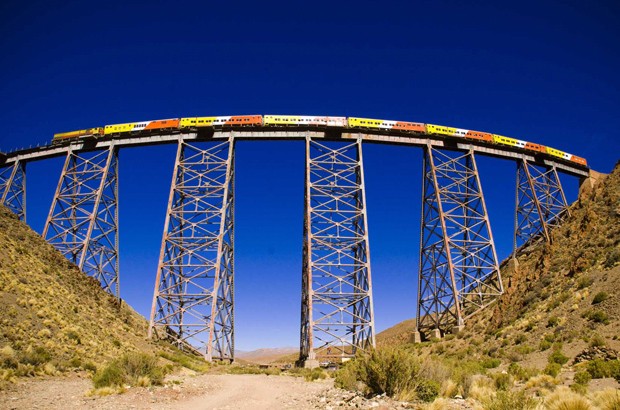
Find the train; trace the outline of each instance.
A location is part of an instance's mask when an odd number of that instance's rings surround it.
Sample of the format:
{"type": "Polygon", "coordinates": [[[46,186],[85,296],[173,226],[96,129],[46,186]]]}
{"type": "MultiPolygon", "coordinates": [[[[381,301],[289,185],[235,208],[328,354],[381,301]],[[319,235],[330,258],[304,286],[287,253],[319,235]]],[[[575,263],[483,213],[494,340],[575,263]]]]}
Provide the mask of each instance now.
{"type": "Polygon", "coordinates": [[[144,121],[129,123],[107,125],[99,127],[54,134],[52,144],[59,144],[80,139],[131,136],[152,133],[188,131],[203,128],[218,129],[248,127],[296,127],[307,126],[357,130],[364,129],[384,131],[396,131],[407,134],[432,135],[454,137],[517,148],[534,153],[542,153],[587,167],[587,162],[584,158],[550,147],[496,134],[432,124],[353,117],[314,116],[274,115],[238,115],[233,116],[192,117],[144,121]]]}

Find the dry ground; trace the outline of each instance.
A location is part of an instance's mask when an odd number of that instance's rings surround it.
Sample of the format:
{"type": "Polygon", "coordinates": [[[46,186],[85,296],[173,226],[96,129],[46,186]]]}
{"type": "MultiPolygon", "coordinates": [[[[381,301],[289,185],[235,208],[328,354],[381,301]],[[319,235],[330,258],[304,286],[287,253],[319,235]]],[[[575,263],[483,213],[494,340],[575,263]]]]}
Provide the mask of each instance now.
{"type": "Polygon", "coordinates": [[[197,376],[181,376],[170,380],[178,380],[180,384],[169,384],[165,387],[128,389],[124,394],[99,397],[88,397],[84,394],[92,388],[91,379],[75,377],[23,380],[4,391],[0,391],[0,409],[162,409],[315,409],[312,401],[319,397],[332,387],[332,380],[307,382],[302,378],[283,376],[249,375],[199,375],[197,376]]]}

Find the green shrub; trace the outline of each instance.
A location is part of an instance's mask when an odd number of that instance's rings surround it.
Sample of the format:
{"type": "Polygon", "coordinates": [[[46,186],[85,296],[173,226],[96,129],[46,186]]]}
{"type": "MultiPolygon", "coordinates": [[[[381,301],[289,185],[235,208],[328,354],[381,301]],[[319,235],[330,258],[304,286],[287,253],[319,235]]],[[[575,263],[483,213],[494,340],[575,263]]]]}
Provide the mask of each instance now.
{"type": "Polygon", "coordinates": [[[336,373],[336,386],[353,390],[357,389],[357,381],[364,385],[364,394],[371,395],[385,394],[399,400],[410,400],[418,397],[427,399],[432,396],[435,387],[438,395],[439,387],[438,383],[434,384],[421,375],[421,364],[415,356],[401,349],[393,348],[381,348],[364,354],[349,362],[336,373]]]}
{"type": "Polygon", "coordinates": [[[153,384],[157,385],[162,384],[164,376],[164,372],[162,368],[157,365],[157,358],[143,353],[129,353],[116,360],[110,362],[93,376],[93,383],[95,388],[121,386],[127,384],[135,386],[153,384]]]}
{"type": "Polygon", "coordinates": [[[486,358],[488,359],[484,359],[481,363],[482,367],[486,368],[487,369],[497,368],[501,363],[501,361],[500,359],[492,358],[486,358]]]}
{"type": "Polygon", "coordinates": [[[515,344],[520,344],[526,341],[527,339],[526,335],[524,334],[520,334],[515,337],[515,344]]]}
{"type": "Polygon", "coordinates": [[[559,323],[559,318],[556,316],[550,316],[547,323],[547,327],[556,327],[559,323]]]}
{"type": "Polygon", "coordinates": [[[602,336],[598,334],[594,334],[590,339],[589,344],[592,347],[601,347],[606,345],[606,341],[605,340],[602,336]]]}
{"type": "Polygon", "coordinates": [[[587,371],[580,371],[575,374],[574,378],[574,382],[581,385],[587,386],[590,381],[591,381],[592,377],[587,371]]]}
{"type": "Polygon", "coordinates": [[[530,368],[524,368],[517,363],[511,363],[508,368],[508,374],[512,375],[516,379],[520,381],[525,381],[539,373],[538,370],[530,368]]]}
{"type": "Polygon", "coordinates": [[[596,294],[593,299],[592,302],[593,305],[598,304],[608,299],[608,294],[605,292],[600,292],[596,294]]]}
{"type": "Polygon", "coordinates": [[[552,345],[552,343],[548,341],[543,339],[540,343],[539,346],[539,350],[542,351],[548,350],[552,345]]]}
{"type": "Polygon", "coordinates": [[[560,373],[561,369],[561,365],[557,363],[549,363],[545,368],[543,372],[546,374],[555,378],[560,373]]]}
{"type": "Polygon", "coordinates": [[[32,365],[37,366],[47,363],[51,360],[51,354],[44,349],[44,348],[39,346],[33,349],[25,351],[20,353],[19,358],[19,362],[32,365]]]}
{"type": "Polygon", "coordinates": [[[496,389],[502,391],[507,391],[512,385],[512,379],[510,375],[505,373],[499,373],[494,375],[494,380],[496,389]]]}
{"type": "Polygon", "coordinates": [[[566,364],[568,362],[569,358],[563,354],[561,350],[557,349],[550,355],[548,359],[549,363],[556,363],[562,365],[566,364]]]}
{"type": "Polygon", "coordinates": [[[620,360],[611,360],[607,361],[602,359],[595,359],[588,362],[587,367],[587,372],[595,379],[610,377],[618,379],[620,378],[620,360]]]}
{"type": "Polygon", "coordinates": [[[583,276],[581,277],[580,277],[577,283],[577,289],[580,290],[588,287],[592,285],[593,281],[593,280],[591,277],[587,276],[583,276]]]}
{"type": "Polygon", "coordinates": [[[609,324],[609,320],[608,316],[605,312],[598,310],[594,310],[590,309],[582,314],[582,317],[586,318],[591,321],[598,323],[609,324]]]}

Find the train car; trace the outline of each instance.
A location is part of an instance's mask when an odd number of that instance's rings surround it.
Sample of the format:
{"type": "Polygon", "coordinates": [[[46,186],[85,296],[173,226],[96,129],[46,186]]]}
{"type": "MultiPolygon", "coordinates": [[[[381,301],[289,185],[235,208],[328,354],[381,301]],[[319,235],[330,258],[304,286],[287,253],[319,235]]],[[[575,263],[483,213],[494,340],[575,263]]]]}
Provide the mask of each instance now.
{"type": "Polygon", "coordinates": [[[496,134],[493,134],[493,141],[497,144],[505,145],[518,148],[525,149],[526,147],[527,142],[525,141],[512,138],[496,134]]]}
{"type": "Polygon", "coordinates": [[[424,133],[427,131],[423,123],[417,123],[397,121],[365,118],[349,117],[348,120],[348,126],[352,128],[364,128],[384,130],[393,130],[413,132],[424,133]]]}
{"type": "Polygon", "coordinates": [[[566,153],[562,151],[555,149],[551,147],[546,147],[547,154],[566,160],[571,160],[571,154],[566,153]]]}
{"type": "Polygon", "coordinates": [[[96,128],[92,128],[61,133],[54,134],[52,142],[57,142],[75,139],[80,138],[87,138],[92,137],[96,138],[100,137],[104,135],[104,127],[98,127],[96,128]]]}
{"type": "Polygon", "coordinates": [[[478,131],[448,127],[440,125],[426,124],[426,130],[428,134],[434,134],[465,138],[484,141],[487,142],[493,142],[493,138],[492,134],[478,131]]]}
{"type": "Polygon", "coordinates": [[[585,158],[579,157],[575,155],[571,155],[571,161],[579,164],[585,166],[587,166],[587,162],[585,158]]]}
{"type": "Polygon", "coordinates": [[[280,125],[287,126],[300,126],[304,125],[311,126],[340,127],[347,127],[347,121],[346,117],[313,116],[274,115],[265,115],[263,118],[263,122],[265,126],[276,126],[280,125]]]}
{"type": "Polygon", "coordinates": [[[529,150],[539,152],[546,153],[546,147],[542,145],[529,142],[526,142],[525,147],[526,150],[529,150]]]}
{"type": "Polygon", "coordinates": [[[178,129],[180,120],[178,119],[167,119],[163,120],[154,120],[130,123],[107,125],[105,126],[104,133],[106,135],[129,133],[151,132],[161,130],[171,130],[178,129]]]}
{"type": "Polygon", "coordinates": [[[263,122],[261,115],[251,115],[247,116],[223,116],[201,117],[191,117],[181,118],[180,123],[180,128],[224,127],[227,126],[261,126],[263,122]]]}

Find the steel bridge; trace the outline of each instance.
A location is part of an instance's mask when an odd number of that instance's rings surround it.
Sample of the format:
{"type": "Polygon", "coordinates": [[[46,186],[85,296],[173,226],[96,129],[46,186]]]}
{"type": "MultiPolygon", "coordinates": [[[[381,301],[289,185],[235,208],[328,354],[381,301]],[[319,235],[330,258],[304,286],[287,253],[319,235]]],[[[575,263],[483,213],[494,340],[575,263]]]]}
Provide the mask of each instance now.
{"type": "Polygon", "coordinates": [[[514,250],[536,237],[550,242],[552,229],[569,210],[557,172],[585,179],[590,174],[586,167],[511,147],[434,135],[416,135],[393,131],[370,131],[358,132],[303,126],[297,127],[264,127],[193,131],[83,140],[0,154],[0,201],[26,221],[26,163],[64,155],[65,161],[42,235],[85,273],[98,279],[105,290],[120,299],[118,235],[118,155],[120,148],[158,144],[178,145],[155,281],[148,337],[167,338],[183,349],[199,352],[208,360],[234,360],[234,266],[235,142],[239,140],[268,140],[293,139],[305,141],[305,185],[303,225],[300,362],[310,367],[318,365],[318,359],[339,360],[375,346],[375,337],[368,222],[367,218],[362,150],[364,142],[416,146],[423,150],[423,184],[416,327],[414,341],[460,330],[475,313],[494,302],[503,292],[502,279],[476,161],[476,154],[502,158],[516,162],[516,188],[514,250]]]}

